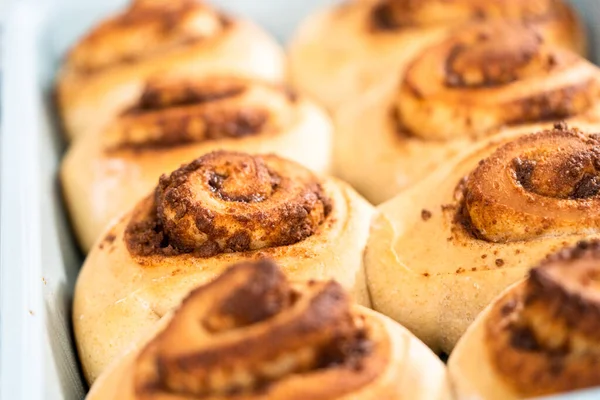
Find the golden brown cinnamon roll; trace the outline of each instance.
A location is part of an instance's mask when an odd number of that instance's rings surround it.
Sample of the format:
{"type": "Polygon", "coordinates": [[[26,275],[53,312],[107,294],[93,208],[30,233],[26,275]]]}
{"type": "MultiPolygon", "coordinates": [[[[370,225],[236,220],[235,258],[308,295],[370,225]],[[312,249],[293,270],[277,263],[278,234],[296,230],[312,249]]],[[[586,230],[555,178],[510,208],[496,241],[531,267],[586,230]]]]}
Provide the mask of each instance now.
{"type": "Polygon", "coordinates": [[[191,292],[174,312],[163,318],[137,348],[116,362],[93,386],[87,399],[287,399],[345,399],[450,399],[448,381],[444,365],[426,346],[401,326],[381,315],[360,306],[352,305],[348,296],[339,284],[333,281],[289,282],[273,262],[264,260],[233,265],[214,281],[191,292]]]}
{"type": "Polygon", "coordinates": [[[330,178],[320,178],[302,166],[274,155],[254,156],[242,153],[220,151],[208,154],[161,178],[155,191],[109,229],[95,245],[87,257],[75,289],[74,310],[74,326],[80,357],[86,377],[92,382],[109,362],[178,303],[193,288],[219,274],[226,266],[238,261],[268,257],[278,261],[285,273],[296,279],[335,279],[351,292],[359,304],[369,305],[362,259],[372,214],[372,207],[344,183],[330,178]]]}
{"type": "Polygon", "coordinates": [[[474,318],[501,291],[524,276],[529,266],[566,245],[573,244],[582,239],[600,237],[600,136],[569,128],[564,124],[557,124],[555,129],[527,135],[508,133],[466,151],[420,183],[381,206],[373,224],[365,256],[365,265],[368,283],[374,308],[403,324],[434,349],[449,352],[474,318]]]}
{"type": "Polygon", "coordinates": [[[131,208],[154,187],[161,174],[172,171],[182,164],[217,149],[238,150],[256,154],[274,153],[298,162],[318,172],[328,172],[330,159],[332,127],[328,118],[316,105],[282,87],[256,80],[222,75],[216,75],[198,79],[164,78],[150,81],[135,105],[118,117],[100,135],[87,135],[70,148],[63,162],[62,177],[64,192],[82,248],[87,252],[111,220],[131,208]]]}
{"type": "Polygon", "coordinates": [[[549,41],[582,54],[586,54],[586,42],[581,23],[571,7],[561,0],[416,0],[350,0],[321,11],[311,16],[302,24],[290,46],[290,77],[299,89],[303,90],[331,110],[337,110],[343,103],[357,99],[372,87],[395,85],[398,81],[398,74],[414,56],[430,43],[437,40],[453,30],[461,30],[467,25],[479,22],[485,24],[500,20],[526,23],[535,28],[549,41]]]}
{"type": "Polygon", "coordinates": [[[334,171],[374,203],[381,203],[418,181],[472,143],[502,131],[526,127],[532,131],[552,127],[552,121],[567,120],[600,120],[600,69],[575,54],[549,43],[535,28],[525,24],[500,22],[493,24],[476,26],[461,31],[438,44],[426,49],[413,60],[402,74],[401,82],[397,87],[389,86],[372,92],[341,111],[337,117],[338,139],[335,149],[334,171]]]}
{"type": "Polygon", "coordinates": [[[600,328],[600,241],[584,242],[570,249],[565,249],[552,256],[530,271],[528,278],[508,289],[481,314],[459,342],[449,361],[450,373],[458,396],[462,398],[513,399],[532,397],[571,391],[600,385],[600,342],[598,335],[600,328]]]}
{"type": "Polygon", "coordinates": [[[167,72],[193,77],[216,71],[248,75],[272,81],[279,81],[283,78],[284,64],[283,52],[275,41],[259,28],[245,20],[225,15],[199,0],[135,0],[124,12],[107,19],[96,26],[71,49],[57,79],[57,98],[67,135],[71,139],[85,133],[95,133],[120,112],[131,105],[139,95],[147,78],[161,75],[167,72]]]}

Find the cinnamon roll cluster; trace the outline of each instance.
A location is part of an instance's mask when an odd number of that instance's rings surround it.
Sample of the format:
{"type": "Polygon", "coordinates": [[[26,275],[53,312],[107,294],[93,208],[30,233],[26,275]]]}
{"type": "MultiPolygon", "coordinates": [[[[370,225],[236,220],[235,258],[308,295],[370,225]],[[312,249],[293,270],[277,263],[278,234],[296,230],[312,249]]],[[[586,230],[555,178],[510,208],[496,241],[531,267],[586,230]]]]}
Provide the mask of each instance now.
{"type": "Polygon", "coordinates": [[[341,286],[333,281],[290,282],[272,261],[262,260],[253,263],[245,262],[231,267],[213,281],[192,291],[175,311],[165,319],[146,342],[111,368],[92,388],[89,399],[203,398],[286,399],[336,399],[357,398],[366,399],[389,398],[440,399],[449,398],[449,389],[443,365],[426,347],[398,325],[367,309],[353,305],[341,286]],[[428,378],[410,380],[419,369],[426,366],[428,378]]]}
{"type": "Polygon", "coordinates": [[[331,178],[319,177],[309,170],[293,162],[274,155],[257,156],[239,152],[220,151],[207,154],[160,178],[153,192],[117,221],[92,248],[85,261],[75,289],[74,328],[83,369],[92,382],[109,363],[173,308],[194,288],[210,280],[233,263],[267,257],[276,260],[286,274],[298,280],[335,279],[352,294],[355,301],[364,305],[370,305],[365,279],[362,258],[372,214],[372,207],[345,184],[331,178]]]}
{"type": "Polygon", "coordinates": [[[75,336],[84,373],[91,383],[110,362],[177,305],[192,289],[212,279],[233,262],[269,257],[278,261],[287,273],[299,279],[336,279],[359,303],[369,305],[361,255],[366,242],[372,207],[344,183],[317,175],[329,171],[332,134],[331,120],[320,108],[284,83],[285,61],[281,47],[260,28],[250,22],[225,13],[200,0],[136,0],[122,12],[98,24],[70,50],[57,77],[56,96],[67,136],[72,140],[60,170],[64,195],[81,248],[88,254],[77,285],[73,311],[75,336]]]}
{"type": "Polygon", "coordinates": [[[406,68],[407,64],[427,47],[472,25],[492,25],[500,21],[506,21],[517,24],[525,24],[538,32],[549,42],[585,55],[587,43],[582,25],[574,11],[563,0],[535,0],[531,1],[509,0],[417,0],[353,0],[329,7],[308,17],[300,26],[291,42],[290,51],[290,69],[292,82],[333,111],[338,111],[347,104],[352,104],[374,88],[395,85],[398,81],[396,74],[406,68]]]}
{"type": "Polygon", "coordinates": [[[259,28],[247,21],[232,17],[199,0],[136,0],[123,12],[107,19],[96,26],[76,44],[68,54],[58,77],[56,91],[58,104],[68,139],[75,139],[87,134],[96,134],[114,118],[133,104],[142,91],[146,80],[167,73],[175,73],[190,78],[200,77],[214,71],[256,77],[278,83],[284,76],[284,55],[278,44],[259,28]]]}
{"type": "Polygon", "coordinates": [[[135,0],[125,11],[99,24],[70,51],[58,76],[56,95],[70,145],[62,165],[61,182],[74,227],[86,257],[74,292],[73,321],[75,340],[84,375],[92,386],[89,399],[381,399],[520,398],[552,394],[600,385],[598,344],[600,263],[600,69],[584,59],[587,40],[575,12],[563,0],[352,0],[309,16],[291,43],[289,64],[292,89],[284,81],[285,61],[279,46],[260,29],[242,19],[228,15],[199,0],[135,0]],[[325,174],[331,169],[379,207],[375,209],[349,185],[325,174]],[[334,122],[305,96],[314,98],[329,110],[334,122]],[[448,373],[434,351],[449,354],[448,373]]]}
{"type": "Polygon", "coordinates": [[[491,24],[478,24],[461,30],[426,48],[412,59],[401,72],[398,83],[371,92],[369,96],[350,104],[337,114],[338,141],[335,147],[334,172],[353,185],[370,200],[376,204],[387,200],[418,182],[469,146],[505,131],[521,130],[530,132],[551,127],[553,123],[560,121],[600,123],[600,69],[573,53],[552,43],[533,25],[501,21],[491,24]],[[356,161],[354,155],[360,151],[365,155],[356,161]]]}
{"type": "Polygon", "coordinates": [[[279,84],[273,84],[258,80],[227,75],[210,75],[204,78],[164,77],[150,80],[136,102],[97,135],[86,135],[71,146],[63,162],[61,174],[66,200],[73,217],[73,223],[84,251],[88,251],[111,220],[132,207],[154,187],[159,177],[176,169],[182,164],[209,152],[223,149],[253,153],[274,153],[296,161],[318,172],[327,172],[329,168],[332,131],[328,118],[318,107],[279,84]]]}

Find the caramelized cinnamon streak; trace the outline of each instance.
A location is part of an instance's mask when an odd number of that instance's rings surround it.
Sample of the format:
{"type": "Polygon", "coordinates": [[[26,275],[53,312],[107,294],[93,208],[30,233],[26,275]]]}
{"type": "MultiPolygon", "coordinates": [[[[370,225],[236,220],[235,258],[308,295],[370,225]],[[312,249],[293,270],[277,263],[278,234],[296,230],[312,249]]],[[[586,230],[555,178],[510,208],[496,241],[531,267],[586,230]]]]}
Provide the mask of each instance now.
{"type": "Polygon", "coordinates": [[[192,292],[182,304],[165,330],[143,349],[135,363],[135,388],[138,398],[206,398],[214,396],[252,399],[258,397],[297,399],[328,399],[337,397],[361,388],[377,376],[385,362],[386,341],[372,339],[372,327],[352,309],[350,300],[339,285],[333,282],[315,282],[297,285],[288,283],[280,270],[271,261],[260,261],[255,263],[243,263],[232,267],[213,282],[192,292]]]}
{"type": "Polygon", "coordinates": [[[176,78],[156,79],[149,82],[137,105],[124,113],[104,134],[104,140],[107,151],[135,150],[140,151],[151,149],[157,150],[205,141],[224,139],[236,139],[253,135],[274,133],[285,126],[293,123],[293,103],[286,91],[266,83],[228,76],[214,76],[203,79],[193,80],[181,80],[176,78]]]}
{"type": "Polygon", "coordinates": [[[526,283],[520,286],[493,308],[486,327],[486,338],[492,362],[505,381],[523,396],[535,396],[556,393],[600,385],[600,340],[598,334],[600,327],[600,241],[580,243],[574,248],[550,257],[538,267],[532,270],[526,283]]]}
{"type": "Polygon", "coordinates": [[[554,58],[550,56],[542,54],[543,39],[533,30],[523,30],[517,34],[497,36],[490,32],[483,30],[471,41],[460,41],[450,48],[445,66],[446,74],[446,85],[453,87],[467,87],[472,88],[502,86],[521,79],[533,77],[541,71],[548,72],[555,63],[554,58]]]}
{"type": "Polygon", "coordinates": [[[149,81],[145,89],[140,98],[139,104],[131,109],[129,113],[138,113],[150,111],[158,111],[170,107],[194,105],[198,103],[206,103],[216,101],[241,95],[247,88],[247,84],[241,79],[212,77],[208,79],[176,81],[167,79],[163,80],[157,79],[149,81]]]}
{"type": "Polygon", "coordinates": [[[330,213],[332,205],[317,178],[304,167],[275,156],[252,156],[241,153],[220,151],[208,154],[177,170],[169,176],[163,175],[155,192],[154,198],[148,198],[137,208],[126,230],[125,236],[129,250],[132,254],[141,255],[161,254],[166,256],[184,253],[194,253],[203,258],[226,252],[239,252],[292,244],[304,240],[315,233],[330,213]]]}
{"type": "Polygon", "coordinates": [[[481,162],[477,168],[468,178],[463,190],[464,198],[462,212],[462,219],[478,238],[493,242],[505,242],[534,239],[539,237],[578,234],[600,230],[600,184],[600,142],[594,135],[586,135],[575,129],[568,129],[565,124],[556,124],[555,129],[522,137],[501,147],[489,157],[481,162]]]}
{"type": "Polygon", "coordinates": [[[455,0],[451,1],[443,0],[380,0],[375,4],[371,13],[371,26],[376,31],[391,31],[404,28],[443,25],[455,25],[471,21],[504,19],[508,20],[535,22],[554,19],[559,11],[554,0],[455,0]]]}
{"type": "Polygon", "coordinates": [[[425,139],[447,140],[466,136],[475,137],[486,135],[504,126],[531,123],[549,120],[558,120],[586,113],[597,103],[600,96],[600,70],[576,55],[546,42],[536,28],[529,25],[503,22],[485,25],[477,25],[459,32],[440,44],[424,51],[408,68],[396,99],[397,114],[400,121],[412,135],[425,139]]]}
{"type": "Polygon", "coordinates": [[[68,55],[68,66],[81,74],[93,74],[110,67],[126,63],[133,63],[145,59],[175,51],[190,44],[215,36],[225,29],[229,23],[225,18],[198,0],[170,0],[136,1],[123,13],[105,21],[87,35],[68,55]]]}

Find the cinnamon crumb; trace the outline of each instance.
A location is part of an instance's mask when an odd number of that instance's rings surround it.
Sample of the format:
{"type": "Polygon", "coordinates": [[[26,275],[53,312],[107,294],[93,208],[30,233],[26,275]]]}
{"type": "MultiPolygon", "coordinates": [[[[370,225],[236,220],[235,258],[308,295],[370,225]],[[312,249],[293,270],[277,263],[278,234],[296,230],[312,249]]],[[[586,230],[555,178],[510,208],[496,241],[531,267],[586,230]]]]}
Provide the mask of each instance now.
{"type": "Polygon", "coordinates": [[[421,217],[423,221],[428,221],[432,216],[432,214],[429,210],[423,209],[421,212],[421,217]]]}

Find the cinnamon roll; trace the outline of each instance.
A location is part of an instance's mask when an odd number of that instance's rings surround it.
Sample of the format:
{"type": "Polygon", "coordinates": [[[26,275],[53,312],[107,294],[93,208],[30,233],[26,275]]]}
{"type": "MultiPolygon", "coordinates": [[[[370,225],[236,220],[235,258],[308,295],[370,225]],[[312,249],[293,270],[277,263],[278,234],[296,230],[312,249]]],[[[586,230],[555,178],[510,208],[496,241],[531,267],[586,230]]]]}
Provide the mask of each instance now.
{"type": "Polygon", "coordinates": [[[454,30],[460,31],[466,26],[476,23],[486,24],[500,20],[525,23],[537,29],[548,41],[585,55],[587,46],[583,26],[572,8],[561,0],[417,0],[349,0],[310,15],[301,25],[290,46],[290,77],[297,87],[313,97],[329,109],[334,111],[347,101],[358,99],[373,87],[395,85],[398,80],[397,74],[423,48],[454,30]]]}
{"type": "Polygon", "coordinates": [[[176,310],[163,318],[137,348],[113,364],[91,389],[88,399],[288,399],[424,399],[428,400],[450,398],[448,380],[444,365],[429,349],[405,329],[380,314],[352,304],[341,286],[333,281],[289,282],[273,262],[264,260],[238,264],[229,268],[211,283],[193,290],[176,310]]]}
{"type": "Polygon", "coordinates": [[[251,153],[274,153],[296,161],[318,172],[328,172],[330,159],[332,127],[326,114],[310,102],[283,87],[257,80],[224,75],[212,75],[204,78],[190,79],[171,77],[150,80],[136,104],[113,121],[99,135],[86,135],[71,146],[63,162],[61,176],[66,202],[71,212],[72,220],[83,250],[87,252],[102,231],[112,219],[132,207],[153,188],[161,174],[172,171],[182,164],[217,149],[239,150],[251,153]]]}
{"type": "Polygon", "coordinates": [[[372,216],[372,207],[347,185],[332,178],[320,178],[302,166],[274,155],[254,156],[243,153],[220,151],[207,154],[171,173],[162,176],[153,194],[143,200],[104,233],[88,255],[76,284],[73,315],[75,335],[84,372],[89,381],[93,381],[107,364],[179,302],[191,289],[221,273],[226,266],[241,260],[250,260],[268,257],[274,259],[293,279],[335,279],[350,291],[359,304],[369,305],[362,258],[372,216]]]}
{"type": "Polygon", "coordinates": [[[56,90],[57,100],[67,137],[71,139],[83,134],[97,132],[123,110],[129,107],[141,93],[146,79],[169,72],[184,75],[188,77],[201,76],[209,72],[237,73],[276,82],[283,79],[285,66],[283,51],[277,43],[262,30],[246,20],[226,15],[199,0],[133,0],[132,4],[120,14],[111,17],[98,24],[71,49],[57,78],[56,90]]]}
{"type": "Polygon", "coordinates": [[[600,69],[575,54],[549,43],[534,27],[519,23],[498,22],[493,24],[474,26],[451,35],[440,43],[428,48],[413,59],[401,76],[401,84],[376,90],[340,111],[337,119],[338,139],[335,150],[334,171],[374,203],[381,203],[423,178],[430,172],[473,143],[503,131],[526,127],[532,131],[550,128],[554,122],[562,120],[579,121],[600,121],[600,69]]]}
{"type": "Polygon", "coordinates": [[[600,241],[582,241],[572,248],[563,250],[552,256],[530,271],[528,278],[508,289],[483,312],[459,342],[449,361],[449,368],[457,393],[461,398],[514,399],[561,393],[600,385],[600,341],[597,334],[600,329],[600,241]]]}
{"type": "Polygon", "coordinates": [[[434,349],[450,352],[459,338],[481,310],[502,290],[524,277],[532,264],[563,247],[584,239],[600,237],[600,137],[596,134],[584,133],[563,123],[553,129],[534,134],[507,133],[464,152],[424,181],[379,207],[380,212],[374,221],[365,256],[367,279],[374,308],[404,325],[434,349]]]}

